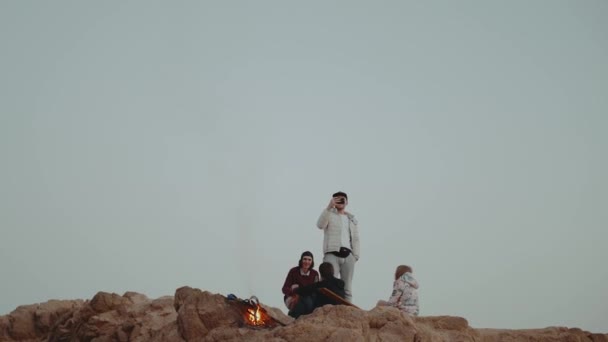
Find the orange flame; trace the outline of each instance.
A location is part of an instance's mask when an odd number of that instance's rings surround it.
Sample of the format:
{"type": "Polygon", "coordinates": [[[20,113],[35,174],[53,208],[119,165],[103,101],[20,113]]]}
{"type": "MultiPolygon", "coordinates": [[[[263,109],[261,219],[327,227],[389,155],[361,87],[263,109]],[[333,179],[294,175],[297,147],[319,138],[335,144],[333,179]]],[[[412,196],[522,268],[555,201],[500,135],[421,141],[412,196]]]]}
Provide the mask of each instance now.
{"type": "Polygon", "coordinates": [[[253,327],[260,328],[271,328],[276,327],[279,323],[273,319],[259,303],[258,298],[252,295],[251,299],[247,300],[241,302],[241,308],[244,322],[248,325],[253,327]]]}
{"type": "Polygon", "coordinates": [[[255,309],[247,309],[249,322],[253,325],[263,325],[264,323],[262,319],[262,316],[258,305],[255,309]]]}

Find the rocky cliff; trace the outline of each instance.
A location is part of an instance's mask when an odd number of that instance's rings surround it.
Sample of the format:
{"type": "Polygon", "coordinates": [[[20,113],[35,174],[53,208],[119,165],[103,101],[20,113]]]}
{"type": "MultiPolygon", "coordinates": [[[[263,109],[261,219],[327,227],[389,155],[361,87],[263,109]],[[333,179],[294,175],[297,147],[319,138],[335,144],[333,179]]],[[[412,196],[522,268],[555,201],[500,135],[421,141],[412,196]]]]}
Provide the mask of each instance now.
{"type": "Polygon", "coordinates": [[[99,292],[91,300],[52,300],[45,303],[21,306],[8,315],[0,317],[0,341],[264,341],[478,341],[484,342],[503,341],[583,341],[608,342],[608,334],[593,334],[576,328],[554,327],[541,329],[521,330],[472,329],[465,318],[447,316],[409,317],[392,308],[377,308],[367,311],[347,306],[325,306],[308,315],[295,320],[285,315],[281,310],[260,305],[254,315],[251,309],[256,307],[239,299],[230,300],[221,295],[186,287],[176,289],[175,295],[152,299],[138,293],[128,292],[123,295],[99,292]],[[255,325],[253,318],[260,313],[267,316],[274,323],[270,325],[255,325]]]}

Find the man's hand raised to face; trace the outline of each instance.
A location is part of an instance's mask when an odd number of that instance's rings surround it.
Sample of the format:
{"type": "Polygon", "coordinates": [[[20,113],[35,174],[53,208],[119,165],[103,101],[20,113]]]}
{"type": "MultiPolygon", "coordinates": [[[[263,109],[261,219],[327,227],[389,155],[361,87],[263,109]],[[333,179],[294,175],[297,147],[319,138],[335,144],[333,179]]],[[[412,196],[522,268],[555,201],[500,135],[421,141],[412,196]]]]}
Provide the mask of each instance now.
{"type": "Polygon", "coordinates": [[[327,209],[330,209],[335,208],[338,203],[337,204],[337,199],[339,198],[332,197],[327,207],[327,209]]]}

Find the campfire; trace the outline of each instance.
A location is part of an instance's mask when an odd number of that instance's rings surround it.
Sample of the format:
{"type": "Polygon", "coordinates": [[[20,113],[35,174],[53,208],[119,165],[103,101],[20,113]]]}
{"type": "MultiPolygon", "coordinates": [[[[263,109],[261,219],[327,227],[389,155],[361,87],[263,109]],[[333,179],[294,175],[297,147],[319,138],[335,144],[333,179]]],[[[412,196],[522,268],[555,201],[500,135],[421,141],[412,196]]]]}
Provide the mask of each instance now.
{"type": "Polygon", "coordinates": [[[260,305],[257,297],[253,296],[249,299],[243,300],[235,300],[237,306],[243,317],[244,322],[247,326],[255,328],[273,328],[277,326],[282,323],[277,321],[269,315],[267,311],[260,305]]]}

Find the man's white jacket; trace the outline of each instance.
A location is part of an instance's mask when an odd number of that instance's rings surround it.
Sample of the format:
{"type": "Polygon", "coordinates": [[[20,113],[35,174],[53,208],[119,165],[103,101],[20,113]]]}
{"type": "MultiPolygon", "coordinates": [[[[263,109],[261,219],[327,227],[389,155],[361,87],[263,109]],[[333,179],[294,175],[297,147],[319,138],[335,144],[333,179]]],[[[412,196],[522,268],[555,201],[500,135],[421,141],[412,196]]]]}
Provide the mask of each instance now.
{"type": "Polygon", "coordinates": [[[360,247],[358,225],[357,221],[351,213],[346,212],[348,219],[350,230],[350,238],[351,246],[342,246],[341,242],[342,220],[339,214],[335,208],[323,210],[318,220],[317,225],[318,228],[324,230],[323,253],[336,252],[340,251],[340,247],[346,247],[351,249],[356,260],[358,260],[360,256],[360,247]]]}

